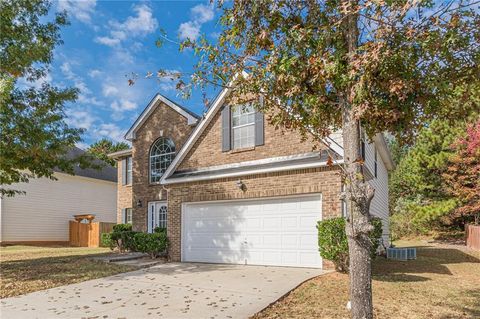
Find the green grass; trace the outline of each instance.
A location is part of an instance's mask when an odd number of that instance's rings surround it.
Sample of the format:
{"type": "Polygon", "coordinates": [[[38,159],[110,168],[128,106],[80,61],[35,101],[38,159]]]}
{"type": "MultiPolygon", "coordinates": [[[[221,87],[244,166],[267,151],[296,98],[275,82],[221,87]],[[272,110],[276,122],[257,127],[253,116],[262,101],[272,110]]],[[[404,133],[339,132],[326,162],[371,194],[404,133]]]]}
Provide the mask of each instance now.
{"type": "Polygon", "coordinates": [[[134,267],[122,265],[109,264],[92,260],[92,257],[112,254],[108,248],[88,248],[54,247],[12,246],[0,247],[0,298],[11,297],[31,292],[83,281],[108,276],[127,271],[134,270],[134,267]]]}
{"type": "MultiPolygon", "coordinates": [[[[413,261],[394,261],[381,258],[376,259],[373,264],[373,290],[374,312],[376,318],[436,318],[440,319],[455,318],[480,318],[480,252],[476,252],[457,245],[446,245],[424,241],[401,241],[394,243],[398,246],[416,246],[418,258],[413,261]]],[[[326,275],[315,278],[303,284],[281,300],[254,316],[253,319],[292,318],[350,318],[349,313],[345,307],[348,301],[348,275],[336,273],[326,275]]]]}

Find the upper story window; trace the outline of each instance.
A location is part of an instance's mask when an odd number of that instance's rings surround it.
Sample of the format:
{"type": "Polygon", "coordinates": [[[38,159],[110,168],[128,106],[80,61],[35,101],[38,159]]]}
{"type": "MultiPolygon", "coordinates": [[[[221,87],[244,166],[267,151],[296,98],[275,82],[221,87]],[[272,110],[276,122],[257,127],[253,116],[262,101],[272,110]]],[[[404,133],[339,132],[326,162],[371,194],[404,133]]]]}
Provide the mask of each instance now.
{"type": "Polygon", "coordinates": [[[126,175],[127,179],[126,181],[128,185],[132,184],[132,157],[128,157],[126,160],[126,175]]]}
{"type": "Polygon", "coordinates": [[[233,149],[237,149],[251,147],[255,146],[255,115],[256,111],[252,105],[239,105],[232,108],[232,137],[233,149]]]}
{"type": "Polygon", "coordinates": [[[156,140],[152,146],[150,152],[150,183],[157,183],[160,181],[161,177],[175,157],[175,145],[171,139],[162,137],[156,140]]]}
{"type": "Polygon", "coordinates": [[[132,171],[133,173],[132,164],[132,157],[130,156],[131,157],[127,157],[122,160],[122,185],[131,185],[132,183],[132,171]]]}

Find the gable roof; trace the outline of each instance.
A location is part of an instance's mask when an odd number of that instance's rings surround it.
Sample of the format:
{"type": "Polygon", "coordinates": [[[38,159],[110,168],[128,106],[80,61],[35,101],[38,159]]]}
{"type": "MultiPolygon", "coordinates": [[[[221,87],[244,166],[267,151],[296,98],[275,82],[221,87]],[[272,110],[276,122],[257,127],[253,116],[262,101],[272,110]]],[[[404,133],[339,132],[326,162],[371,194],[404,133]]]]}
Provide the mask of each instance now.
{"type": "MultiPolygon", "coordinates": [[[[113,182],[117,182],[117,169],[102,161],[98,159],[94,159],[92,163],[101,167],[100,169],[90,168],[82,168],[76,164],[73,169],[75,176],[79,176],[108,181],[113,182]]],[[[66,159],[73,159],[80,156],[85,155],[86,152],[79,148],[73,147],[65,156],[66,159]]],[[[60,173],[64,173],[61,169],[55,169],[53,170],[60,173]]]]}
{"type": "Polygon", "coordinates": [[[158,102],[162,102],[177,112],[181,115],[187,118],[188,125],[193,125],[197,123],[200,117],[194,113],[182,106],[176,103],[164,96],[159,93],[157,93],[149,103],[147,106],[124,136],[126,140],[130,141],[135,139],[136,132],[148,118],[154,110],[158,103],[158,102]]]}
{"type": "MultiPolygon", "coordinates": [[[[160,183],[163,184],[167,184],[166,179],[172,176],[175,171],[199,138],[208,125],[222,106],[226,98],[231,90],[228,86],[221,91],[214,100],[211,105],[204,117],[195,128],[179,152],[165,172],[162,177],[160,183]]],[[[331,138],[326,138],[323,142],[329,146],[335,153],[341,157],[343,157],[343,148],[331,138]]]]}

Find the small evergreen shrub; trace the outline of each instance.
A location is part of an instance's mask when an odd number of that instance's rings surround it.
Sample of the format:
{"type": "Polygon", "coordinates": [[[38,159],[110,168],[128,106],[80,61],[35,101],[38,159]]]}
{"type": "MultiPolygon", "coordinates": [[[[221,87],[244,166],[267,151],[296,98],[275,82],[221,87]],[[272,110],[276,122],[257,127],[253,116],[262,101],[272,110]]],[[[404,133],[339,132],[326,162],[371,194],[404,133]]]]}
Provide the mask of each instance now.
{"type": "Polygon", "coordinates": [[[134,238],[135,246],[136,251],[147,253],[153,259],[160,255],[162,253],[166,252],[167,247],[168,243],[166,232],[162,231],[163,232],[145,233],[140,232],[135,234],[134,238]]]}
{"type": "MultiPolygon", "coordinates": [[[[321,257],[333,262],[337,271],[342,272],[348,272],[349,260],[348,242],[345,230],[346,220],[340,216],[339,218],[335,218],[319,221],[317,225],[318,233],[318,239],[319,249],[321,257]]],[[[372,258],[375,258],[377,250],[381,242],[382,228],[382,223],[380,218],[374,217],[372,220],[372,225],[374,226],[374,230],[370,234],[370,238],[372,242],[372,250],[371,252],[372,258]]]]}
{"type": "Polygon", "coordinates": [[[124,252],[128,250],[131,251],[135,251],[135,247],[134,236],[138,233],[132,230],[132,224],[118,224],[113,227],[113,231],[111,233],[111,239],[120,252],[124,252]]]}
{"type": "Polygon", "coordinates": [[[165,227],[155,227],[153,231],[155,232],[153,233],[166,233],[166,231],[167,231],[165,227]]]}
{"type": "Polygon", "coordinates": [[[116,244],[112,239],[111,237],[111,233],[102,233],[101,236],[101,247],[108,247],[112,250],[115,248],[116,244]]]}

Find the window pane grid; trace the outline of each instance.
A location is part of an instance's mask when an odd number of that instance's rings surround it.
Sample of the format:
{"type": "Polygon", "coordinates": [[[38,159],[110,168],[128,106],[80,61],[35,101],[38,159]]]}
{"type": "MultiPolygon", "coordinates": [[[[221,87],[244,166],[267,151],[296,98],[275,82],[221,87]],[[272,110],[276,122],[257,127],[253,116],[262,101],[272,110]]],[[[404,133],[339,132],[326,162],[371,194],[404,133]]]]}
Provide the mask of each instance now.
{"type": "Polygon", "coordinates": [[[170,139],[161,138],[155,142],[155,143],[152,147],[150,155],[150,182],[155,183],[159,182],[161,177],[175,157],[175,147],[173,143],[170,139]]]}
{"type": "Polygon", "coordinates": [[[133,209],[131,208],[127,208],[126,211],[125,222],[128,224],[132,224],[133,218],[133,209]]]}
{"type": "Polygon", "coordinates": [[[233,108],[232,113],[232,140],[234,149],[242,148],[251,147],[255,145],[255,111],[252,105],[240,105],[233,108]]]}

